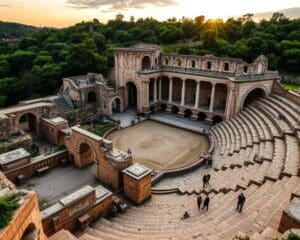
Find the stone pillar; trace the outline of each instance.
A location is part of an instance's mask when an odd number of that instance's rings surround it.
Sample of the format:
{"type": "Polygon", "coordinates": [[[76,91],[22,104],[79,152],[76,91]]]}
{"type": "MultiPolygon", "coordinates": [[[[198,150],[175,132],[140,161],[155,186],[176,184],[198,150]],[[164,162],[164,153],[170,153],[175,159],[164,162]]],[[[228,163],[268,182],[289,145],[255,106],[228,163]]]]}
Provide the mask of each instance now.
{"type": "Polygon", "coordinates": [[[216,84],[214,83],[213,82],[212,87],[211,95],[210,106],[209,111],[212,112],[214,111],[214,104],[215,92],[215,88],[216,84]]]}
{"type": "Polygon", "coordinates": [[[160,77],[159,80],[159,98],[158,96],[160,102],[161,100],[162,102],[162,77],[160,77]]]}
{"type": "Polygon", "coordinates": [[[125,197],[132,201],[137,205],[141,204],[150,198],[151,198],[151,169],[148,168],[138,163],[135,163],[129,167],[124,170],[123,171],[123,175],[124,193],[125,197]]]}
{"type": "Polygon", "coordinates": [[[172,98],[173,84],[173,80],[171,77],[169,80],[169,101],[167,102],[172,103],[172,98]]]}
{"type": "Polygon", "coordinates": [[[157,80],[155,77],[153,85],[153,102],[156,103],[157,101],[157,80]]]}
{"type": "Polygon", "coordinates": [[[147,98],[146,102],[146,106],[149,106],[149,101],[150,103],[149,96],[150,98],[149,94],[149,90],[150,90],[149,86],[150,84],[149,83],[151,82],[147,81],[146,84],[146,100],[147,98]]]}
{"type": "Polygon", "coordinates": [[[197,81],[196,94],[196,96],[194,108],[198,109],[199,108],[199,104],[200,90],[200,81],[197,81]]]}
{"type": "Polygon", "coordinates": [[[181,105],[184,106],[185,104],[185,97],[186,83],[186,79],[183,79],[182,82],[182,88],[181,101],[181,105]]]}

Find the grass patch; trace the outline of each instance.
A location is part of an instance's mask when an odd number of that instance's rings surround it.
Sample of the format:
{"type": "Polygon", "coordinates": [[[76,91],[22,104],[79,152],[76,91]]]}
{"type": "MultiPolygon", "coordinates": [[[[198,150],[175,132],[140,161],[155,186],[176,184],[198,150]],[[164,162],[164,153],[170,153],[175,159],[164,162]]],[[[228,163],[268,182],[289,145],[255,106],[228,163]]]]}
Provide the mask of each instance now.
{"type": "Polygon", "coordinates": [[[298,91],[300,89],[300,85],[291,83],[287,83],[283,82],[281,83],[284,88],[290,91],[298,91]]]}
{"type": "Polygon", "coordinates": [[[87,130],[101,137],[103,137],[104,134],[109,130],[116,126],[114,123],[107,122],[109,123],[105,123],[98,125],[97,125],[91,128],[92,127],[87,128],[87,130]]]}
{"type": "Polygon", "coordinates": [[[14,210],[15,210],[19,207],[19,203],[20,198],[18,195],[14,194],[11,195],[3,197],[0,198],[0,229],[7,226],[11,220],[12,219],[14,210]]]}

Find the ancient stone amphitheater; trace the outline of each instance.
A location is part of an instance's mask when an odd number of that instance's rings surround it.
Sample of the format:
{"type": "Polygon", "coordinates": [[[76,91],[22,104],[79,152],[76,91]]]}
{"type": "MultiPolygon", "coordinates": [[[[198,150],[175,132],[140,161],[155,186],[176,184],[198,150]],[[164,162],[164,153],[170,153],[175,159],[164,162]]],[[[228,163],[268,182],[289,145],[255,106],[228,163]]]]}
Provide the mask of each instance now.
{"type": "Polygon", "coordinates": [[[267,98],[259,100],[250,105],[237,115],[231,119],[218,125],[211,130],[215,143],[215,150],[213,154],[214,169],[206,171],[212,175],[210,187],[203,190],[202,185],[203,170],[197,170],[185,175],[164,180],[154,187],[153,191],[161,194],[153,194],[151,200],[139,207],[131,207],[126,214],[120,215],[110,220],[102,219],[84,232],[79,238],[83,240],[110,239],[230,239],[236,236],[247,235],[256,240],[274,238],[280,236],[277,231],[283,210],[290,203],[291,195],[300,196],[299,160],[300,122],[300,107],[294,103],[277,95],[271,95],[267,98]],[[209,193],[211,200],[208,212],[198,212],[196,204],[196,195],[204,191],[209,193]],[[239,214],[235,209],[238,195],[240,191],[244,192],[247,199],[243,213],[239,214]],[[190,211],[191,217],[185,220],[180,219],[184,211],[190,211]]]}

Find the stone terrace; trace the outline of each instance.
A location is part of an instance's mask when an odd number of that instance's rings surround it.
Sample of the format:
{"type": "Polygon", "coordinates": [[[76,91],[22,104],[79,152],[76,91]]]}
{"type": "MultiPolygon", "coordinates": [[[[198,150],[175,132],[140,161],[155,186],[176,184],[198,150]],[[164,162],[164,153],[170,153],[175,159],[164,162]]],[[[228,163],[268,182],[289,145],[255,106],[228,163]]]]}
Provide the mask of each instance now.
{"type": "Polygon", "coordinates": [[[254,240],[267,239],[267,237],[277,237],[281,235],[277,231],[283,209],[289,204],[292,192],[299,192],[300,186],[299,170],[300,164],[299,150],[300,132],[299,126],[300,107],[276,95],[271,95],[270,97],[254,103],[230,120],[214,127],[211,131],[214,137],[216,146],[213,156],[213,169],[199,169],[188,174],[162,180],[153,189],[167,194],[153,194],[152,199],[142,206],[138,207],[131,207],[127,213],[110,220],[102,219],[78,237],[82,240],[111,239],[230,239],[234,236],[247,234],[254,240]],[[196,195],[202,192],[209,193],[211,200],[208,212],[203,211],[197,212],[196,195]],[[237,197],[242,188],[247,200],[243,213],[239,214],[235,210],[237,197]],[[208,172],[212,175],[210,186],[204,189],[202,187],[202,175],[208,172]],[[184,211],[190,211],[191,217],[185,220],[181,220],[184,211]]]}

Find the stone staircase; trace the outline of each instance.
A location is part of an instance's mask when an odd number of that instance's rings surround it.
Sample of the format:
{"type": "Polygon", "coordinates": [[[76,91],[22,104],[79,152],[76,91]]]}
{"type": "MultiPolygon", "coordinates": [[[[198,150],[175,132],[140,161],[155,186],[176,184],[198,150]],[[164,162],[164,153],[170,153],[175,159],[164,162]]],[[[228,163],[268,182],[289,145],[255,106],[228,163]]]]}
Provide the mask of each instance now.
{"type": "Polygon", "coordinates": [[[55,96],[49,97],[49,100],[55,104],[61,112],[69,112],[74,110],[74,107],[71,101],[68,96],[64,95],[60,95],[62,96],[55,96]]]}

